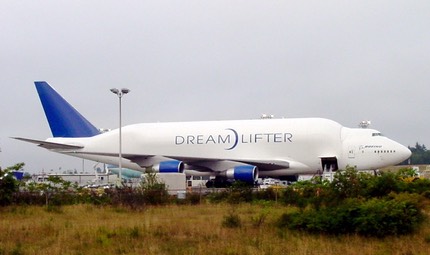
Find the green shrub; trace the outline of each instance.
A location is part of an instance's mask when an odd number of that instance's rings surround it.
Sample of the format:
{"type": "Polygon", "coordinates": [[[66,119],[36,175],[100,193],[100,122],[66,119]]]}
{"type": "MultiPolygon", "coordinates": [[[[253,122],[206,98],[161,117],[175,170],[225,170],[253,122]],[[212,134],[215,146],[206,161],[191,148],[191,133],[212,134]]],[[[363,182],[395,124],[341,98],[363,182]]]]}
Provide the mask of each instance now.
{"type": "Polygon", "coordinates": [[[145,204],[154,205],[162,205],[167,204],[170,200],[170,196],[164,184],[161,185],[157,187],[153,187],[152,189],[147,189],[143,191],[143,199],[145,204]]]}
{"type": "Polygon", "coordinates": [[[270,212],[268,208],[266,208],[262,210],[258,215],[251,217],[252,225],[254,227],[259,228],[263,225],[266,220],[266,219],[270,212]]]}
{"type": "Polygon", "coordinates": [[[412,233],[416,229],[423,218],[419,209],[414,202],[391,200],[372,199],[360,206],[360,215],[354,219],[354,223],[356,232],[361,235],[382,237],[390,235],[399,235],[412,233]]]}
{"type": "Polygon", "coordinates": [[[280,198],[282,192],[275,189],[276,188],[269,187],[265,189],[261,189],[253,192],[253,199],[256,200],[266,200],[274,201],[280,198]]]}
{"type": "Polygon", "coordinates": [[[13,195],[18,189],[18,184],[14,177],[13,176],[12,171],[16,170],[20,170],[24,165],[24,163],[19,163],[14,166],[6,168],[5,170],[0,169],[0,206],[6,206],[11,204],[13,200],[13,195]]]}
{"type": "Polygon", "coordinates": [[[332,196],[327,182],[323,182],[315,180],[315,182],[307,181],[297,183],[287,187],[282,194],[281,199],[285,204],[290,205],[294,205],[302,209],[306,208],[309,205],[317,209],[325,203],[332,201],[332,196]]]}
{"type": "Polygon", "coordinates": [[[187,204],[196,205],[201,203],[203,195],[199,193],[195,192],[188,192],[190,193],[186,193],[186,196],[185,201],[187,204]]]}
{"type": "Polygon", "coordinates": [[[140,237],[140,233],[139,228],[138,226],[135,226],[131,229],[130,230],[129,236],[132,238],[136,239],[140,237]]]}
{"type": "Polygon", "coordinates": [[[386,196],[392,192],[398,192],[402,189],[401,184],[401,182],[394,173],[383,173],[381,176],[375,177],[369,181],[368,190],[367,188],[366,195],[368,197],[382,197],[386,196]]]}
{"type": "Polygon", "coordinates": [[[247,183],[239,181],[235,181],[228,190],[229,194],[227,200],[228,203],[233,204],[237,204],[243,202],[251,202],[253,199],[253,193],[252,186],[247,183]]]}
{"type": "Polygon", "coordinates": [[[426,192],[428,192],[430,189],[430,179],[418,178],[413,181],[408,183],[405,183],[405,188],[404,186],[405,191],[412,193],[423,194],[426,192]]]}
{"type": "Polygon", "coordinates": [[[134,189],[137,196],[136,199],[140,201],[138,202],[150,205],[162,205],[168,203],[170,200],[170,196],[168,193],[165,183],[161,182],[158,178],[155,172],[151,169],[146,169],[145,177],[141,183],[140,189],[134,189]]]}
{"type": "Polygon", "coordinates": [[[224,189],[220,191],[219,190],[215,190],[209,194],[208,193],[207,197],[209,201],[209,202],[214,203],[219,203],[225,201],[226,201],[229,196],[229,191],[224,189]]]}
{"type": "Polygon", "coordinates": [[[286,227],[290,229],[294,229],[306,231],[312,233],[344,234],[353,232],[353,227],[351,224],[351,219],[357,212],[357,208],[358,200],[351,200],[340,205],[332,207],[325,207],[318,210],[312,208],[302,211],[283,214],[278,222],[280,227],[286,227]]]}
{"type": "Polygon", "coordinates": [[[426,199],[430,199],[430,190],[426,190],[428,191],[425,191],[422,193],[423,197],[428,198],[426,199]]]}
{"type": "Polygon", "coordinates": [[[358,199],[352,199],[346,200],[341,204],[331,207],[325,207],[318,210],[309,208],[301,212],[296,212],[283,214],[279,220],[279,226],[291,229],[296,229],[314,233],[343,234],[352,234],[356,233],[360,235],[382,237],[392,235],[399,235],[411,233],[416,229],[423,220],[423,216],[418,203],[415,198],[402,197],[391,199],[373,199],[365,201],[358,199]]]}
{"type": "Polygon", "coordinates": [[[233,209],[231,210],[230,210],[228,214],[224,216],[222,223],[222,226],[228,228],[237,228],[241,227],[242,224],[239,216],[235,210],[233,209]]]}
{"type": "Polygon", "coordinates": [[[332,181],[329,185],[329,187],[333,196],[331,199],[333,203],[341,203],[343,199],[352,198],[357,198],[365,196],[370,180],[375,177],[366,173],[357,171],[356,169],[351,167],[347,167],[347,169],[342,171],[337,171],[334,176],[332,181]]]}

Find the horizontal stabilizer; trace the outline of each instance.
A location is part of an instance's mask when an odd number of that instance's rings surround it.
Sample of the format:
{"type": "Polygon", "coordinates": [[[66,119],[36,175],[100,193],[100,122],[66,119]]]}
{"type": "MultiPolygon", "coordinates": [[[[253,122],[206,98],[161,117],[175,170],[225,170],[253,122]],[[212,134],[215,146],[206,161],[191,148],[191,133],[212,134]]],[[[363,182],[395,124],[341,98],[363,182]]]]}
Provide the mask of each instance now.
{"type": "Polygon", "coordinates": [[[13,137],[11,138],[15,139],[36,144],[41,147],[48,149],[58,150],[62,150],[81,149],[85,147],[83,146],[77,145],[73,145],[58,143],[50,142],[39,140],[30,139],[18,137],[13,137]]]}

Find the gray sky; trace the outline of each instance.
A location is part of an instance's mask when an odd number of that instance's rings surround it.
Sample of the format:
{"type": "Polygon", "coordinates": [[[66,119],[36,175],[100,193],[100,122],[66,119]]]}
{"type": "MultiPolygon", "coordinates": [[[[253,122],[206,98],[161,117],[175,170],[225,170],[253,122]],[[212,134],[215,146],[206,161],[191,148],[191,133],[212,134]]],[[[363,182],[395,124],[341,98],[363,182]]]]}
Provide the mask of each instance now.
{"type": "MultiPolygon", "coordinates": [[[[430,146],[429,124],[430,58],[430,1],[254,1],[250,0],[236,1],[108,1],[20,1],[6,0],[0,2],[0,79],[3,90],[1,94],[0,165],[6,167],[25,161],[25,171],[36,172],[63,169],[82,169],[82,160],[50,152],[34,145],[10,139],[11,135],[46,140],[51,134],[33,83],[36,80],[46,80],[97,127],[118,128],[118,98],[108,90],[113,87],[128,87],[132,92],[123,98],[123,124],[146,122],[246,119],[257,118],[263,113],[273,114],[277,117],[323,117],[332,119],[348,127],[356,127],[361,120],[371,120],[374,128],[400,143],[413,146],[417,142],[430,146]]],[[[91,169],[93,163],[85,162],[85,168],[91,169]]]]}

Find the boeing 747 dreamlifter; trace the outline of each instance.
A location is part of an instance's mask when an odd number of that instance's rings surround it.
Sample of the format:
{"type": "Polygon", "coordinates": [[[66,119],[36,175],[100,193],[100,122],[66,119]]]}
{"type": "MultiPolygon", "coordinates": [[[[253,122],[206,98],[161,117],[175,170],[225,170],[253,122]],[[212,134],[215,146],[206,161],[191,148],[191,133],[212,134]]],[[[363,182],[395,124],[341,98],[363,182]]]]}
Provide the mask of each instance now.
{"type": "MultiPolygon", "coordinates": [[[[314,174],[318,171],[344,169],[348,166],[354,167],[358,170],[370,170],[397,164],[410,157],[411,151],[406,147],[384,136],[378,131],[372,129],[354,128],[347,128],[332,120],[320,118],[288,118],[284,119],[270,119],[158,123],[146,123],[130,125],[122,127],[122,166],[144,172],[149,166],[160,172],[184,172],[188,175],[211,175],[221,182],[227,179],[234,179],[252,183],[259,177],[286,177],[301,174],[314,174]]],[[[60,96],[48,83],[42,81],[35,84],[52,132],[53,137],[43,141],[16,137],[17,139],[36,144],[51,151],[108,164],[118,165],[119,157],[119,129],[102,133],[60,96]]]]}

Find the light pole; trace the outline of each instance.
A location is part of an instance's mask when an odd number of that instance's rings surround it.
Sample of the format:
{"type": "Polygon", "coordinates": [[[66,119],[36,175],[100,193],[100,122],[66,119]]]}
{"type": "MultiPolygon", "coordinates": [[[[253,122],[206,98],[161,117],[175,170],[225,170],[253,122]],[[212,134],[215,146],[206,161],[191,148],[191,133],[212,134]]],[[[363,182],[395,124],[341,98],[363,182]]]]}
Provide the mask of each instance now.
{"type": "Polygon", "coordinates": [[[126,88],[123,88],[120,90],[116,88],[113,88],[109,90],[118,96],[119,100],[119,180],[121,184],[122,182],[122,117],[121,102],[122,96],[130,92],[130,90],[126,88]]]}

